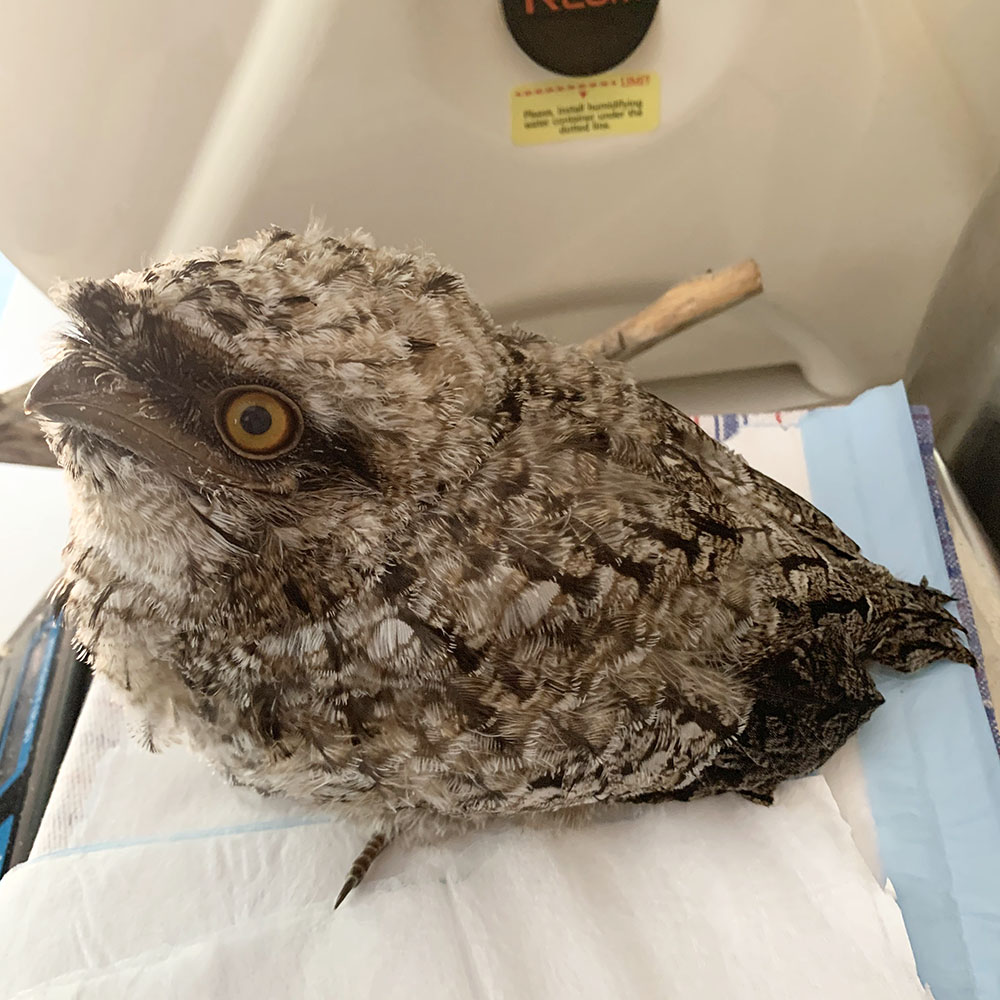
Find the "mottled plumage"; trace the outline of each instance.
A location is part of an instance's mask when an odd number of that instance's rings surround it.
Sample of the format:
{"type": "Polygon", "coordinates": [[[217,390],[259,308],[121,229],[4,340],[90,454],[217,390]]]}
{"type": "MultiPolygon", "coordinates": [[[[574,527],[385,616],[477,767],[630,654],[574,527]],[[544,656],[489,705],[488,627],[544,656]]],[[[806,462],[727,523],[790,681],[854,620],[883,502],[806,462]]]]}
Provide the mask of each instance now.
{"type": "Polygon", "coordinates": [[[870,658],[910,671],[943,656],[971,663],[940,593],[901,581],[861,558],[854,543],[804,500],[755,471],[670,406],[639,389],[625,372],[515,328],[501,328],[469,297],[462,280],[427,256],[376,249],[361,235],[335,239],[314,228],[301,236],[274,229],[230,247],[63,289],[61,300],[75,321],[56,364],[29,397],[72,484],[74,506],[63,593],[80,645],[136,711],[139,736],[151,747],[179,737],[235,782],[342,810],[374,838],[344,888],[350,888],[389,838],[498,814],[535,813],[605,802],[641,802],[735,791],[767,803],[776,784],[824,762],[882,701],[865,668],[870,658]],[[275,457],[240,454],[227,440],[225,402],[243,385],[288,401],[298,432],[275,457]]]}

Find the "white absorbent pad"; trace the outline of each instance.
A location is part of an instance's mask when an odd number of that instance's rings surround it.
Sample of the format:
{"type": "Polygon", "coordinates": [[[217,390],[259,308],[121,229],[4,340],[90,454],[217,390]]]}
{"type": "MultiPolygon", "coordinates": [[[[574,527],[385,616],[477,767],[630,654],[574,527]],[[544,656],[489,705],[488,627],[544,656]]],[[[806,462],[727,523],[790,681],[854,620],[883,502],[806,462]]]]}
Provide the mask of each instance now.
{"type": "Polygon", "coordinates": [[[114,793],[99,777],[92,814],[128,838],[55,852],[14,868],[0,883],[1,997],[6,998],[247,998],[412,997],[457,998],[662,997],[735,998],[924,998],[899,909],[862,858],[822,776],[783,785],[771,809],[729,795],[705,801],[625,808],[571,829],[527,830],[505,823],[426,847],[391,846],[339,910],[332,909],[346,871],[361,845],[357,833],[341,823],[227,786],[179,749],[152,756],[128,746],[113,750],[114,793]],[[152,835],[134,820],[172,802],[176,807],[152,835]],[[144,810],[127,810],[122,785],[132,796],[149,799],[144,810]]]}

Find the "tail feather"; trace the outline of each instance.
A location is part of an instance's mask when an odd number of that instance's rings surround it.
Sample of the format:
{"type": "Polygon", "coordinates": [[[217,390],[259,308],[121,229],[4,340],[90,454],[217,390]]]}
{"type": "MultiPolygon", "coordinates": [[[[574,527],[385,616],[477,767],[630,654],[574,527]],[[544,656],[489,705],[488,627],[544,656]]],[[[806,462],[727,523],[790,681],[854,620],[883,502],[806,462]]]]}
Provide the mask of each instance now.
{"type": "Polygon", "coordinates": [[[754,689],[754,700],[745,724],[693,784],[670,796],[690,798],[733,790],[756,801],[767,802],[778,782],[806,773],[825,762],[884,700],[867,669],[872,659],[903,672],[913,672],[937,660],[947,659],[975,666],[975,658],[959,637],[964,628],[945,608],[952,598],[927,586],[926,580],[917,586],[897,580],[885,569],[859,558],[843,562],[827,576],[828,588],[803,605],[784,597],[775,602],[785,619],[780,641],[764,648],[747,673],[754,689]]]}
{"type": "Polygon", "coordinates": [[[959,636],[967,630],[944,608],[953,598],[926,585],[926,579],[918,586],[893,579],[881,596],[870,626],[866,631],[862,644],[863,650],[871,659],[902,672],[914,672],[938,660],[946,659],[975,666],[975,657],[959,636]]]}

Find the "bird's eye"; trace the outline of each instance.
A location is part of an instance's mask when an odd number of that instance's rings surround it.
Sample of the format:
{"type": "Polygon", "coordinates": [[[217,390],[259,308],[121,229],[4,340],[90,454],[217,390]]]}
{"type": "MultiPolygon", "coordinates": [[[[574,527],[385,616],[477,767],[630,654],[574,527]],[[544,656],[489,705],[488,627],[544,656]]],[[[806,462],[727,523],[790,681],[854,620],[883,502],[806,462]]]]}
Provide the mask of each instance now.
{"type": "Polygon", "coordinates": [[[216,406],[216,425],[227,446],[244,457],[267,460],[292,449],[301,437],[303,422],[299,408],[287,397],[278,391],[262,386],[244,386],[226,391],[219,396],[216,406]]]}

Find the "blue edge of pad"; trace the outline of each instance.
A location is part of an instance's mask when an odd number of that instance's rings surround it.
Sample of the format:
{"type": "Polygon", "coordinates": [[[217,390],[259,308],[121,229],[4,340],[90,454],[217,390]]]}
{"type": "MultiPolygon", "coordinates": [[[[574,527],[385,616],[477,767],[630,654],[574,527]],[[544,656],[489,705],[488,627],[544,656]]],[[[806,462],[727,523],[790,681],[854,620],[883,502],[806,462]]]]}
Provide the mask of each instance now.
{"type": "MultiPolygon", "coordinates": [[[[878,667],[875,678],[886,702],[859,732],[860,752],[885,871],[896,891],[921,977],[939,1000],[1000,1000],[1000,765],[995,716],[983,673],[944,661],[909,677],[878,667]]],[[[926,576],[931,585],[956,596],[973,652],[982,655],[933,470],[933,445],[927,411],[911,411],[902,384],[870,390],[848,407],[811,412],[800,425],[813,502],[859,543],[866,556],[913,583],[926,576]]]]}

